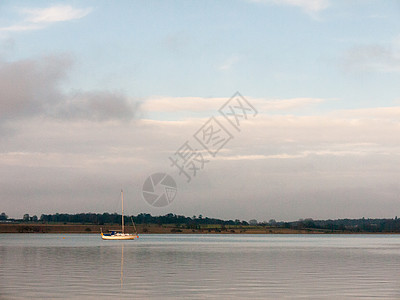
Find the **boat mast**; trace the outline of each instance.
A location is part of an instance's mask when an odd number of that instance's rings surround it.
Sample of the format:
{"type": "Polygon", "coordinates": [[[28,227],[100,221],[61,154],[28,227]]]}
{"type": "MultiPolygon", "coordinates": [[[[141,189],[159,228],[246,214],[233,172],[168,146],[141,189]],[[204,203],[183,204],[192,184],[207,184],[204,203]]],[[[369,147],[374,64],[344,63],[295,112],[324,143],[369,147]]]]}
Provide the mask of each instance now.
{"type": "Polygon", "coordinates": [[[122,207],[122,233],[124,233],[124,219],[123,204],[123,191],[121,188],[121,193],[122,207]]]}

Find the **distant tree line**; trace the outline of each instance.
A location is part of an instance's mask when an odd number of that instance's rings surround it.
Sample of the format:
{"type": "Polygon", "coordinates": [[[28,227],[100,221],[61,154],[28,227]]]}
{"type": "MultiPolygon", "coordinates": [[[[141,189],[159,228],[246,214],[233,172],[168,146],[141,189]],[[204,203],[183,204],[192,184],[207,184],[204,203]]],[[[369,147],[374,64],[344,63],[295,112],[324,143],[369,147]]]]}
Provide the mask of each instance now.
{"type": "MultiPolygon", "coordinates": [[[[136,216],[124,216],[124,221],[127,225],[131,221],[131,217],[136,224],[175,224],[184,225],[182,224],[191,225],[213,224],[228,225],[248,225],[247,221],[233,220],[227,220],[229,221],[213,218],[203,217],[202,215],[190,217],[183,216],[170,213],[163,216],[152,216],[151,214],[141,213],[136,216]]],[[[101,214],[91,213],[69,214],[57,214],[42,214],[38,221],[44,223],[75,223],[96,224],[100,225],[109,224],[121,224],[121,215],[116,213],[105,213],[101,214]]]]}
{"type": "Polygon", "coordinates": [[[301,228],[322,229],[336,231],[366,232],[400,232],[400,219],[396,217],[392,219],[368,219],[364,218],[360,219],[349,219],[327,220],[314,220],[310,219],[300,220],[296,222],[291,222],[290,225],[292,227],[301,228]]]}
{"type": "MultiPolygon", "coordinates": [[[[130,224],[131,217],[136,224],[174,224],[178,227],[185,225],[191,228],[199,228],[203,225],[220,225],[224,227],[228,225],[245,226],[253,226],[269,228],[288,228],[298,230],[316,230],[338,232],[369,232],[373,233],[390,232],[400,232],[400,219],[396,217],[391,219],[348,219],[326,220],[301,219],[297,221],[289,222],[278,222],[273,219],[260,223],[253,219],[248,222],[239,220],[226,220],[204,217],[202,215],[190,217],[183,216],[170,213],[163,216],[152,216],[151,214],[141,213],[141,214],[124,217],[125,224],[130,224]]],[[[8,217],[4,212],[0,214],[0,221],[9,221],[37,223],[66,223],[95,224],[99,225],[110,224],[121,224],[121,215],[116,213],[100,213],[58,214],[42,214],[39,219],[36,215],[32,216],[25,214],[22,220],[7,219],[8,217]]]]}
{"type": "Polygon", "coordinates": [[[400,232],[400,219],[396,217],[392,219],[368,219],[365,218],[359,219],[315,220],[310,218],[306,219],[301,219],[297,221],[291,222],[277,222],[274,220],[270,220],[269,222],[259,223],[259,225],[284,228],[289,228],[299,230],[310,229],[315,230],[332,231],[336,232],[340,231],[345,232],[369,232],[373,233],[392,232],[400,232]]]}

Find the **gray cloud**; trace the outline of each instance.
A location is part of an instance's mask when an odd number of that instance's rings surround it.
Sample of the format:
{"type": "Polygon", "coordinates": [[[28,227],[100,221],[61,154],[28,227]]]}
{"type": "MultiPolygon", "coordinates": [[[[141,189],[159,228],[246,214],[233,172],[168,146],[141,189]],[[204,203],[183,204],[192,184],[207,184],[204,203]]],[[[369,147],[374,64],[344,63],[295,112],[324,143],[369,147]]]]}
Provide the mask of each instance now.
{"type": "Polygon", "coordinates": [[[121,93],[106,91],[97,91],[81,92],[73,94],[67,94],[61,91],[60,86],[67,78],[69,72],[73,65],[73,61],[69,56],[64,55],[50,56],[35,59],[29,59],[13,62],[0,62],[0,123],[16,121],[26,118],[38,116],[57,118],[65,120],[71,119],[75,119],[101,122],[109,120],[131,120],[135,115],[138,105],[137,103],[131,102],[121,93]]]}
{"type": "Polygon", "coordinates": [[[31,59],[13,62],[0,62],[0,120],[13,120],[42,113],[50,106],[62,101],[63,95],[59,92],[58,87],[61,81],[65,79],[68,71],[73,63],[68,56],[51,56],[35,60],[31,59]]]}
{"type": "Polygon", "coordinates": [[[79,93],[73,96],[66,102],[55,108],[54,116],[58,118],[67,119],[80,119],[94,121],[123,120],[130,120],[133,118],[138,107],[138,103],[130,103],[126,96],[120,93],[104,91],[99,91],[95,92],[87,92],[79,93]]]}
{"type": "Polygon", "coordinates": [[[377,44],[373,44],[369,45],[363,45],[354,47],[347,51],[344,56],[344,64],[345,68],[355,70],[368,71],[391,72],[400,72],[400,57],[398,49],[394,46],[385,46],[377,44]]]}

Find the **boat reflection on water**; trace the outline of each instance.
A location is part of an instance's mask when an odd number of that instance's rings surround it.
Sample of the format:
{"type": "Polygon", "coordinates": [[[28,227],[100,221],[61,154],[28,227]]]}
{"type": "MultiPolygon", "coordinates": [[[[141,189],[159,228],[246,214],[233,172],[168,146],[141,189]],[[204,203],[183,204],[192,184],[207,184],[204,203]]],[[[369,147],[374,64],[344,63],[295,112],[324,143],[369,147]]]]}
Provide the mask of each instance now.
{"type": "Polygon", "coordinates": [[[120,277],[121,287],[121,291],[123,287],[123,270],[124,254],[123,256],[124,250],[124,244],[122,244],[121,247],[121,272],[120,277]]]}

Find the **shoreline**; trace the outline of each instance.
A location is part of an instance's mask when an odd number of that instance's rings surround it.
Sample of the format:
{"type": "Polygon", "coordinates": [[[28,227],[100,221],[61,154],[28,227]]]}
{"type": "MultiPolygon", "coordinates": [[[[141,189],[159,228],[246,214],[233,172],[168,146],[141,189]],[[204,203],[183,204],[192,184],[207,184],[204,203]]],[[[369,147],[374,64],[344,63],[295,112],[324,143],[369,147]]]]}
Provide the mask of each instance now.
{"type": "MultiPolygon", "coordinates": [[[[164,225],[150,224],[140,224],[136,226],[138,234],[363,234],[367,235],[374,234],[400,234],[397,232],[370,232],[362,231],[358,232],[352,231],[335,231],[329,230],[308,228],[302,229],[294,229],[274,227],[248,226],[229,226],[222,228],[218,225],[210,225],[200,228],[191,229],[169,224],[164,225]]],[[[30,223],[4,224],[0,224],[0,233],[20,233],[53,234],[100,234],[101,227],[104,233],[110,230],[115,230],[119,231],[122,228],[118,225],[105,225],[83,224],[34,224],[30,223]]],[[[125,232],[134,232],[133,226],[125,226],[125,232]]]]}

